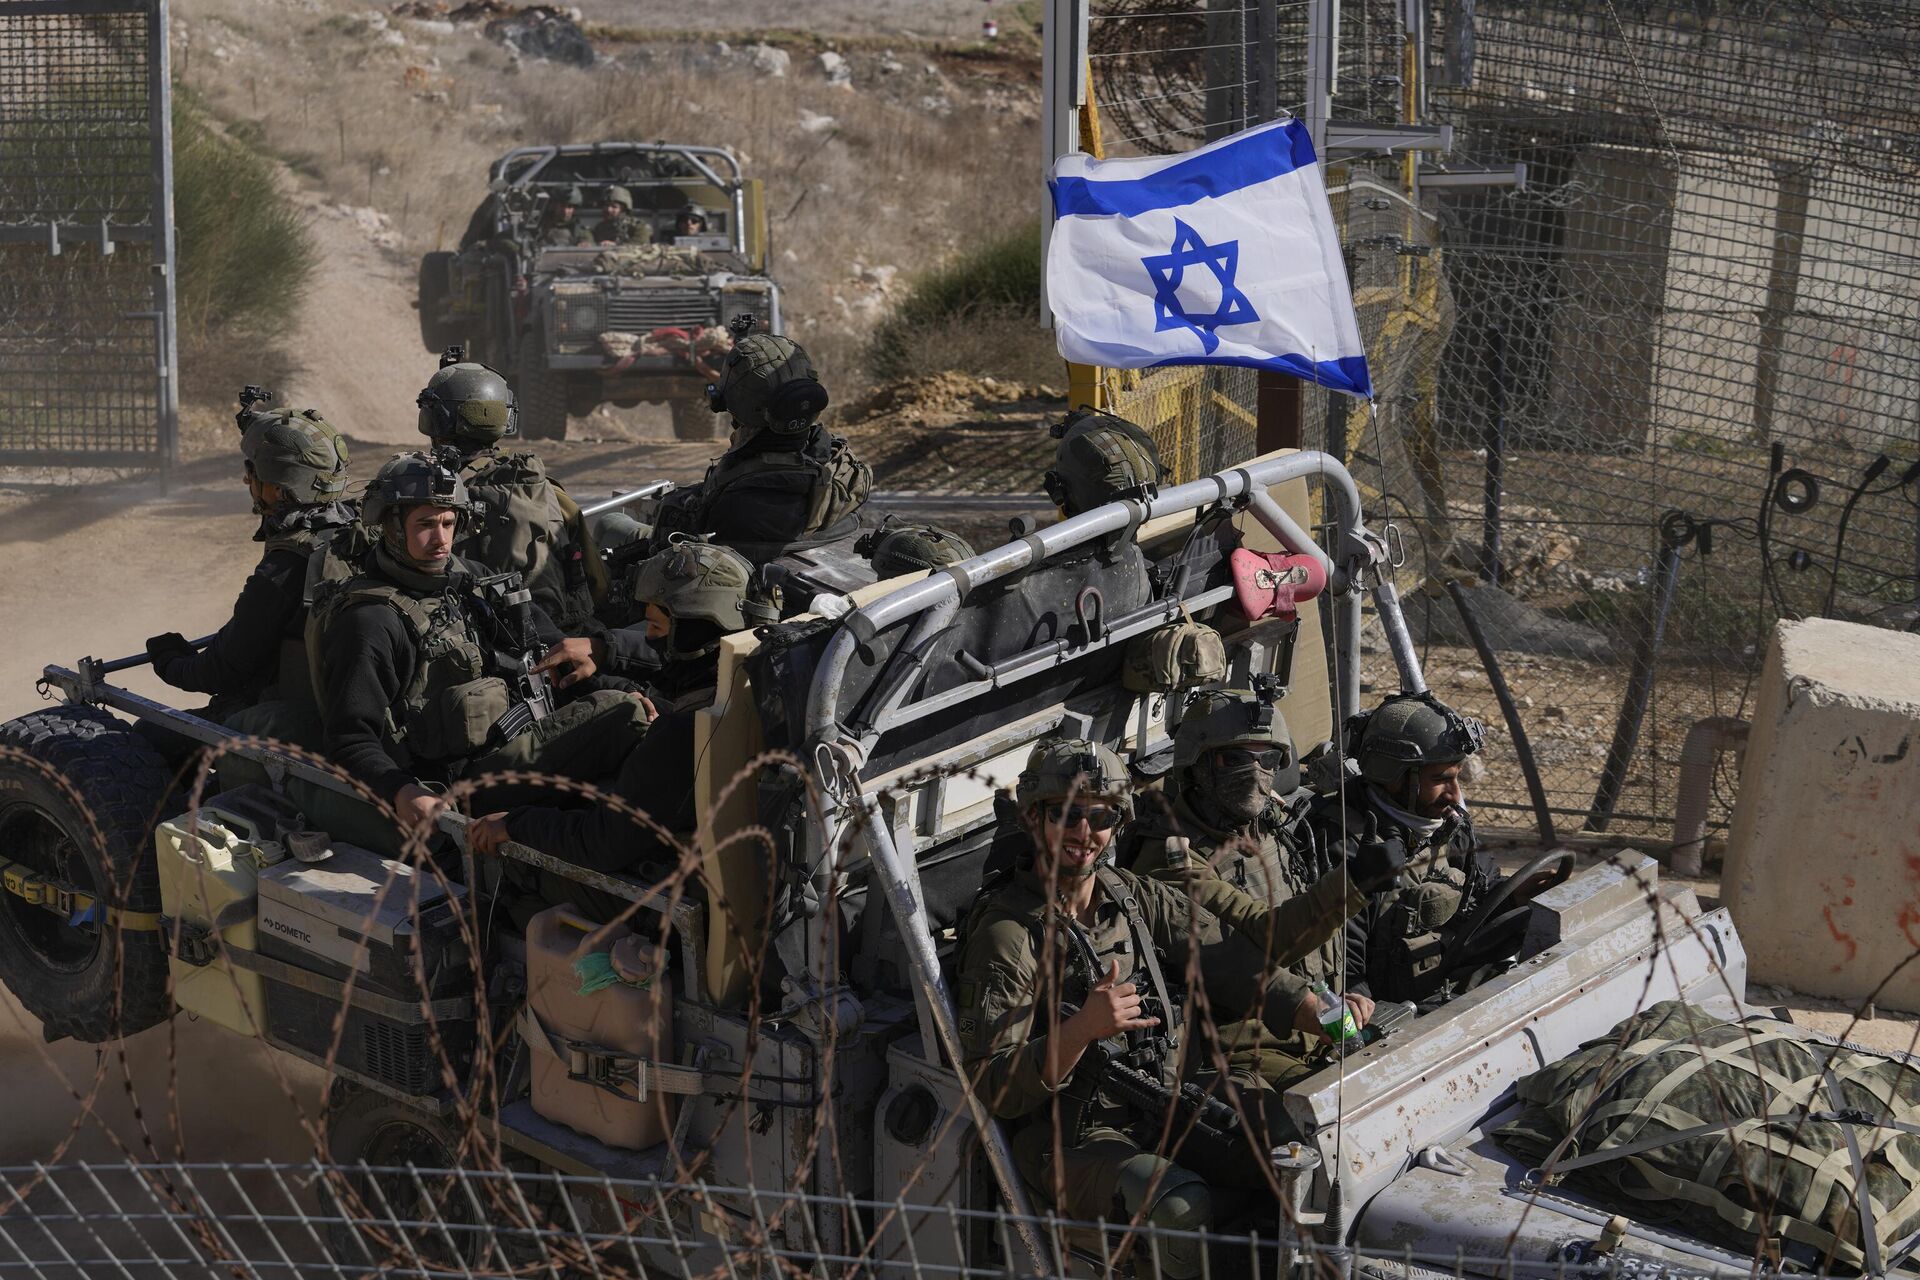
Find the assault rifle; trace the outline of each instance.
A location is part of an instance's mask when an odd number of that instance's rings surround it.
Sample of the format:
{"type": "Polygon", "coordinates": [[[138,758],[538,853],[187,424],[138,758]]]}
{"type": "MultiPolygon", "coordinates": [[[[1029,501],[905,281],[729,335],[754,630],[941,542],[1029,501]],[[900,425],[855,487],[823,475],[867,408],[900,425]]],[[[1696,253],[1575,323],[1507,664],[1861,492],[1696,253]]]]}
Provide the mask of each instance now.
{"type": "Polygon", "coordinates": [[[540,655],[540,644],[532,622],[532,593],[521,585],[518,573],[511,572],[476,579],[474,586],[496,640],[495,662],[507,675],[512,695],[512,706],[493,726],[503,741],[511,740],[553,712],[555,705],[553,688],[546,674],[532,670],[540,655]]]}

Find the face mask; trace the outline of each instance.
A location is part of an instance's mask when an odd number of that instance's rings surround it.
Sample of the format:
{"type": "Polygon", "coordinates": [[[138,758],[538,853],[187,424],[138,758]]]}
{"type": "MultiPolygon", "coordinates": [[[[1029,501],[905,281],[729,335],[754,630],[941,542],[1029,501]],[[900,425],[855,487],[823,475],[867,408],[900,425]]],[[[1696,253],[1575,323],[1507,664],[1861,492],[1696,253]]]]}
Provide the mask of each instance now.
{"type": "Polygon", "coordinates": [[[1250,758],[1225,768],[1214,766],[1210,759],[1194,772],[1195,789],[1207,810],[1213,815],[1226,820],[1222,825],[1243,826],[1257,818],[1266,805],[1275,779],[1275,772],[1262,766],[1250,758]]]}

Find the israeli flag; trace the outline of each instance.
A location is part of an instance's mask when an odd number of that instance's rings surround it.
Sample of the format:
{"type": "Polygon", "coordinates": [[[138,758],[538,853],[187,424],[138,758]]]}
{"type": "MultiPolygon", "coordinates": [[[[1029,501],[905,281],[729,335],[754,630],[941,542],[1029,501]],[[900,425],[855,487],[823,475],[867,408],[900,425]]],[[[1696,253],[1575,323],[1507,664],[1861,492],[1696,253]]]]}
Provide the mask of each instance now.
{"type": "Polygon", "coordinates": [[[1261,126],[1177,156],[1099,160],[1078,154],[1060,157],[1049,179],[1055,219],[1046,261],[1047,288],[1061,355],[1071,362],[1122,368],[1193,364],[1230,364],[1285,372],[1338,391],[1370,399],[1373,390],[1331,211],[1307,129],[1293,119],[1261,126]]]}

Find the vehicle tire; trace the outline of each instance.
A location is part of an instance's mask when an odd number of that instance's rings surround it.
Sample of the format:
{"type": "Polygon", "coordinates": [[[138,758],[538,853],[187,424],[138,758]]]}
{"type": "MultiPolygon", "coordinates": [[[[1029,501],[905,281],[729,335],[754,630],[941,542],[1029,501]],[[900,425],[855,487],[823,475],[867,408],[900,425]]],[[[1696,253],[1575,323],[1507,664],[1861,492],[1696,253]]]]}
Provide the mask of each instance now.
{"type": "Polygon", "coordinates": [[[723,417],[719,414],[713,413],[704,399],[692,400],[675,399],[668,402],[672,418],[673,434],[678,441],[707,441],[721,434],[719,428],[723,417]]]}
{"type": "Polygon", "coordinates": [[[568,414],[565,375],[546,366],[544,341],[537,330],[531,329],[522,337],[518,354],[516,397],[518,402],[519,434],[529,440],[565,439],[568,414]]]}
{"type": "Polygon", "coordinates": [[[428,351],[437,353],[460,339],[458,333],[450,331],[439,319],[450,287],[450,265],[455,255],[449,251],[435,251],[423,256],[419,270],[417,299],[421,340],[428,351]]]}
{"type": "MultiPolygon", "coordinates": [[[[326,1133],[328,1163],[343,1167],[323,1181],[321,1195],[329,1221],[324,1232],[328,1250],[342,1267],[372,1271],[407,1265],[409,1246],[427,1263],[459,1271],[483,1262],[487,1251],[485,1233],[475,1230],[473,1201],[446,1171],[457,1169],[459,1142],[453,1130],[438,1117],[363,1086],[337,1078],[330,1085],[327,1100],[326,1133]],[[410,1165],[418,1171],[418,1176],[396,1171],[410,1165]]],[[[473,1188],[482,1206],[488,1202],[485,1187],[473,1188]]]]}
{"type": "MultiPolygon", "coordinates": [[[[161,755],[128,725],[95,708],[73,706],[38,711],[0,725],[0,855],[85,890],[101,902],[139,913],[162,909],[152,836],[173,777],[161,755]]],[[[158,930],[112,930],[104,921],[75,925],[46,908],[0,891],[0,977],[28,1011],[41,1020],[49,1034],[98,1044],[161,1023],[171,1015],[165,933],[158,930]]]]}

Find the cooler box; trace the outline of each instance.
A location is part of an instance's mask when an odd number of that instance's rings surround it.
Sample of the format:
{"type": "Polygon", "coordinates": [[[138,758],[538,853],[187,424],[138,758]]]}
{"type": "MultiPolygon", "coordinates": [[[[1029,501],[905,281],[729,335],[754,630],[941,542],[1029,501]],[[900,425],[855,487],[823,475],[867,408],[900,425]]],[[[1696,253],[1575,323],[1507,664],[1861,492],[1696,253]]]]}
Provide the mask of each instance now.
{"type": "MultiPolygon", "coordinates": [[[[420,1003],[422,973],[428,1000],[477,999],[471,966],[456,915],[465,890],[454,884],[451,898],[438,880],[358,847],[336,842],[330,858],[316,864],[282,863],[260,875],[258,920],[261,954],[340,982],[355,972],[354,990],[401,1002],[406,1008],[382,1012],[351,1004],[334,1063],[413,1095],[431,1094],[442,1087],[441,1068],[420,1003]]],[[[276,1039],[323,1059],[333,1052],[335,1019],[343,1000],[338,993],[313,991],[269,978],[269,1030],[276,1039]]],[[[437,1019],[438,1037],[456,1072],[463,1075],[471,1059],[475,1029],[470,1012],[463,1019],[437,1019]]]]}

